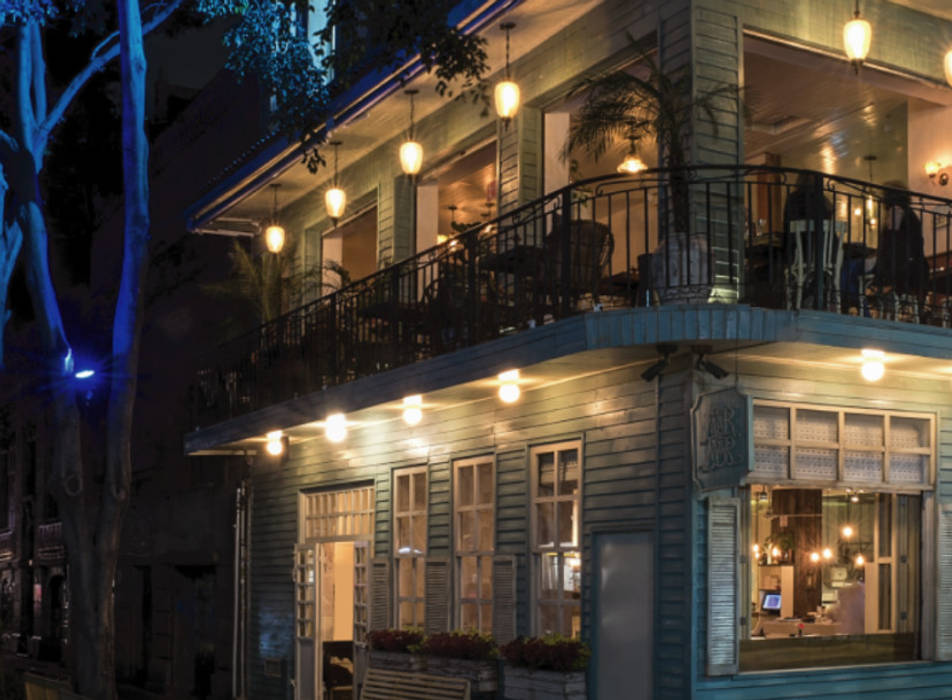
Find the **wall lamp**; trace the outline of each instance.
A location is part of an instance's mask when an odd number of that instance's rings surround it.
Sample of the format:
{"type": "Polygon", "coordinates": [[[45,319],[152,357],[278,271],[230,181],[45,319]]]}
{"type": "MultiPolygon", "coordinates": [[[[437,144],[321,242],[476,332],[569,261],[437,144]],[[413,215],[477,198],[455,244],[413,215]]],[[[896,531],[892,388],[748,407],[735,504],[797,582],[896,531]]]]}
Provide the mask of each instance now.
{"type": "Polygon", "coordinates": [[[698,370],[709,374],[716,379],[722,379],[728,376],[729,372],[705,357],[706,355],[711,353],[712,349],[710,346],[693,346],[691,351],[698,355],[698,357],[694,367],[698,370]]]}
{"type": "Polygon", "coordinates": [[[950,178],[949,172],[946,168],[945,164],[937,161],[931,161],[925,164],[925,172],[932,182],[940,186],[944,186],[948,185],[950,178]]]}
{"type": "Polygon", "coordinates": [[[669,364],[670,356],[677,351],[677,346],[670,344],[658,344],[657,351],[662,357],[655,363],[642,372],[641,377],[644,381],[649,382],[654,380],[664,373],[669,364]]]}

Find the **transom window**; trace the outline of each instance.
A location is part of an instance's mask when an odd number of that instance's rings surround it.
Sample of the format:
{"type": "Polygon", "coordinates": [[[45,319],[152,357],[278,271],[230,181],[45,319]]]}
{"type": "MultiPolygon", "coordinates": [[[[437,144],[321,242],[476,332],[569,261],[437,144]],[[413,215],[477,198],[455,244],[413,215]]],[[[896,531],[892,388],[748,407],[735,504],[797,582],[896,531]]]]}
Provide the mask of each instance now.
{"type": "Polygon", "coordinates": [[[373,534],[374,500],[372,486],[356,488],[308,493],[303,494],[303,518],[302,527],[305,542],[311,542],[350,539],[370,539],[373,534]]]}
{"type": "Polygon", "coordinates": [[[495,480],[493,460],[490,456],[454,462],[456,555],[459,609],[459,627],[490,634],[492,628],[492,566],[494,550],[495,480]]]}
{"type": "Polygon", "coordinates": [[[581,627],[580,603],[581,591],[580,520],[581,484],[581,442],[575,441],[553,445],[540,446],[530,450],[530,463],[532,482],[532,541],[536,599],[538,603],[536,614],[536,628],[541,633],[556,633],[568,636],[579,636],[581,627]]]}
{"type": "Polygon", "coordinates": [[[397,624],[399,628],[422,626],[424,622],[424,604],[425,600],[424,567],[427,543],[427,467],[416,467],[394,471],[394,566],[397,584],[397,624]]]}

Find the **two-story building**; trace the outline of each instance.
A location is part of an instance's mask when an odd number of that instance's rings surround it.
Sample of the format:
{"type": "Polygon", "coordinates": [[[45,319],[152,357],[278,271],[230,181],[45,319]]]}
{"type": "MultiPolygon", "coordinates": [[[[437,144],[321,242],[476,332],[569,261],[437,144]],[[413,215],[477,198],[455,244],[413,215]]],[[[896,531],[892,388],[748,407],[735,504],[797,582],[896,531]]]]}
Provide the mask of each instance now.
{"type": "Polygon", "coordinates": [[[556,633],[590,641],[589,697],[938,697],[952,683],[952,446],[952,338],[948,273],[952,94],[942,70],[952,43],[952,13],[942,3],[865,0],[858,6],[873,35],[862,66],[844,54],[844,27],[858,9],[851,0],[494,1],[461,1],[452,21],[487,38],[493,83],[510,73],[522,102],[510,120],[437,97],[426,74],[404,85],[390,75],[361,84],[342,108],[333,130],[336,164],[310,176],[296,146],[271,140],[220,179],[190,210],[191,226],[204,230],[230,217],[273,222],[274,184],[280,184],[279,222],[297,242],[301,268],[322,271],[329,294],[316,293],[278,319],[218,347],[195,379],[195,429],[184,437],[188,455],[239,453],[251,459],[250,542],[241,552],[239,649],[247,697],[321,697],[332,658],[350,658],[359,682],[369,628],[478,629],[505,641],[517,635],[556,633]],[[629,142],[622,126],[604,154],[564,147],[590,101],[584,79],[610,71],[657,81],[651,62],[684,90],[684,104],[717,94],[706,109],[689,109],[681,135],[689,167],[667,170],[669,147],[629,142]],[[408,87],[415,90],[415,131],[423,165],[407,176],[397,157],[410,125],[408,87]],[[325,194],[338,187],[346,193],[346,209],[328,213],[325,194]],[[616,171],[636,146],[649,170],[616,171]]]}

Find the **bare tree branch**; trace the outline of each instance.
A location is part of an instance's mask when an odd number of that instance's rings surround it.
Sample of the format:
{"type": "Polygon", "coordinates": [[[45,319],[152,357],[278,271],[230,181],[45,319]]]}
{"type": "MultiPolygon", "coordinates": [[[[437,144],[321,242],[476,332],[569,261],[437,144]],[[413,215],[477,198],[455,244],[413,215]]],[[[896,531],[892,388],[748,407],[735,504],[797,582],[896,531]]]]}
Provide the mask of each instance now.
{"type": "Polygon", "coordinates": [[[32,56],[30,36],[31,30],[29,25],[23,25],[17,28],[17,102],[19,121],[22,133],[18,136],[22,139],[29,139],[34,135],[35,123],[35,116],[32,110],[32,101],[30,96],[32,81],[32,56]]]}
{"type": "MultiPolygon", "coordinates": [[[[108,43],[118,38],[118,31],[108,36],[94,48],[90,61],[73,79],[60,96],[37,130],[37,142],[44,148],[52,130],[60,120],[71,102],[89,79],[119,55],[119,42],[108,43]]],[[[141,27],[144,36],[162,24],[182,4],[184,0],[168,0],[168,2],[149,5],[146,11],[155,8],[152,16],[141,27]]]]}
{"type": "Polygon", "coordinates": [[[33,22],[30,26],[30,45],[32,64],[32,80],[33,106],[35,118],[38,123],[43,121],[46,117],[47,105],[46,75],[45,62],[39,24],[33,22]]]}

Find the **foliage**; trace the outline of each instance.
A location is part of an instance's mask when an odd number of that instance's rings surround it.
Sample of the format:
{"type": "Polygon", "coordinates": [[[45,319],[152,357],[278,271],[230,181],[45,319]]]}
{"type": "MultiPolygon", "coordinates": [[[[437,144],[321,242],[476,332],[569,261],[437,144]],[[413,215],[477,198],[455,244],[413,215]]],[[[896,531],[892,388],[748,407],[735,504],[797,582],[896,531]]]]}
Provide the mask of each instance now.
{"type": "Polygon", "coordinates": [[[589,646],[580,640],[553,634],[540,637],[520,637],[503,646],[501,652],[504,658],[511,664],[540,670],[563,671],[582,671],[586,669],[591,653],[589,646]]]}
{"type": "Polygon", "coordinates": [[[435,91],[441,96],[469,99],[488,107],[488,89],[483,77],[488,69],[484,38],[464,33],[449,23],[449,14],[456,0],[355,0],[327,3],[324,16],[309,24],[297,0],[197,0],[197,9],[208,17],[233,16],[240,18],[226,36],[226,45],[232,50],[228,66],[241,77],[256,76],[275,101],[273,114],[277,130],[299,139],[305,147],[305,161],[312,172],[327,164],[318,149],[333,127],[335,100],[373,69],[385,72],[397,71],[401,82],[411,79],[416,71],[409,60],[417,55],[423,72],[436,76],[435,91]]]}
{"type": "Polygon", "coordinates": [[[410,652],[412,648],[416,648],[422,643],[424,635],[421,630],[413,629],[404,630],[396,629],[387,629],[383,630],[373,630],[368,633],[368,641],[371,649],[379,651],[396,652],[410,652]]]}
{"type": "Polygon", "coordinates": [[[419,653],[430,656],[483,661],[497,658],[499,653],[498,647],[491,636],[473,631],[453,631],[427,636],[419,646],[419,653]]]}

